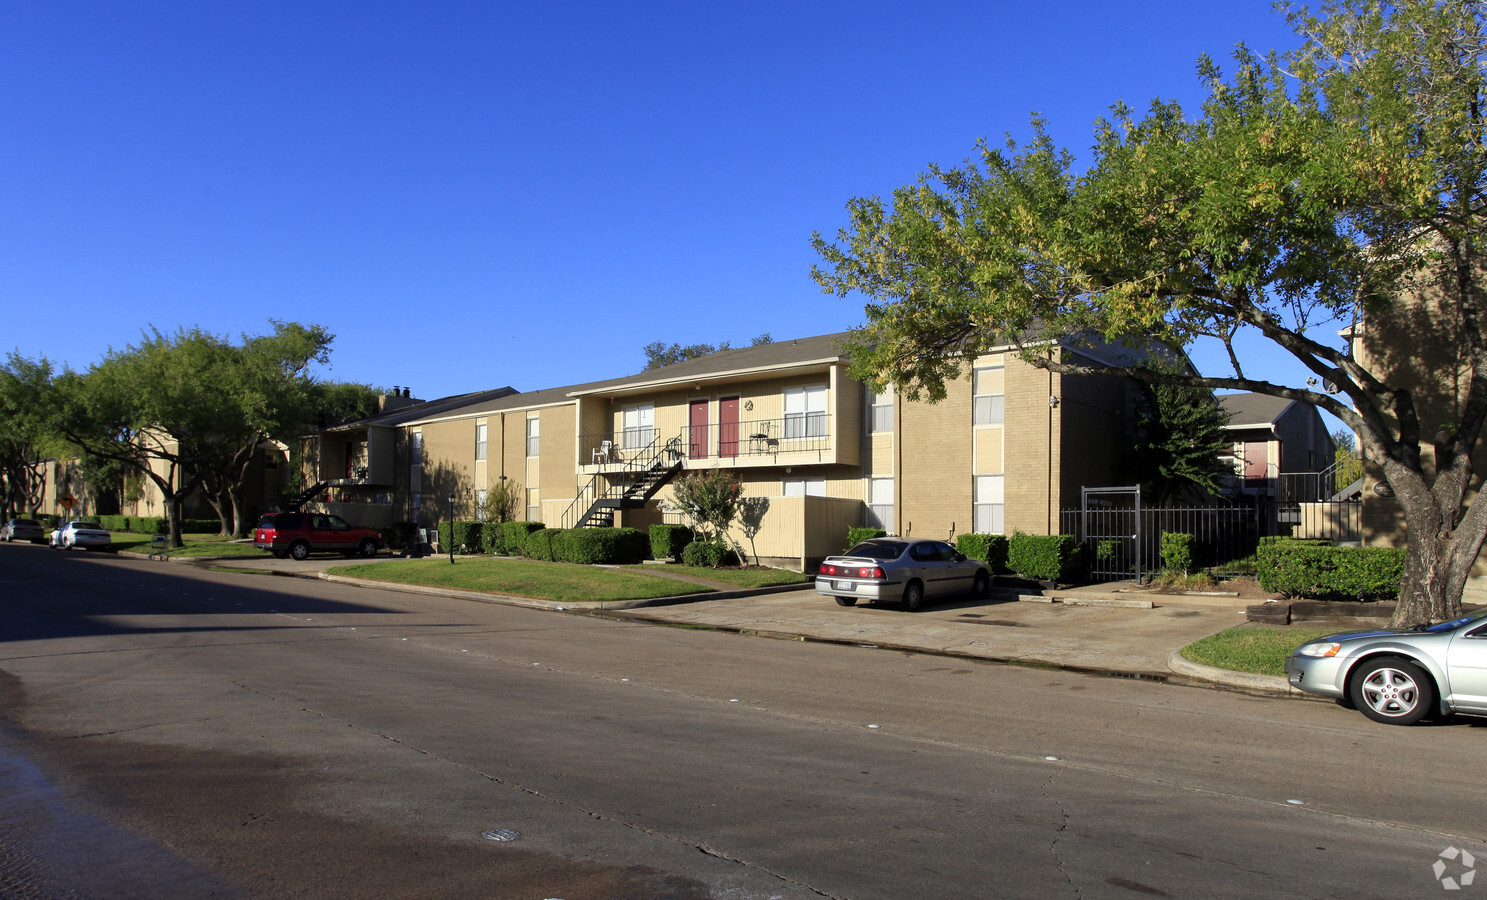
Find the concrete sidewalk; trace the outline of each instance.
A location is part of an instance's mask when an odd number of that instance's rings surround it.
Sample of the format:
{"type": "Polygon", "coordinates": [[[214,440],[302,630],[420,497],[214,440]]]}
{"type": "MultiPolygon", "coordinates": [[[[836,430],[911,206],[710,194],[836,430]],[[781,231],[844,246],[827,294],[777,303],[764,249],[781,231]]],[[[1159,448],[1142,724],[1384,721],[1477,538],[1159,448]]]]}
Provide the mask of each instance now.
{"type": "MultiPolygon", "coordinates": [[[[1296,695],[1281,677],[1251,675],[1203,666],[1183,660],[1176,651],[1190,642],[1244,622],[1246,601],[1236,597],[1121,593],[1119,584],[1056,591],[1045,597],[932,604],[919,613],[907,613],[895,605],[842,607],[807,585],[744,591],[715,582],[716,593],[622,603],[563,603],[502,595],[368,581],[336,575],[334,569],[368,560],[314,559],[303,561],[251,558],[231,558],[191,562],[360,584],[385,589],[592,614],[626,620],[705,627],[769,637],[855,645],[1175,682],[1218,684],[1257,692],[1296,695]]],[[[687,582],[706,583],[696,578],[675,576],[687,582]]]]}

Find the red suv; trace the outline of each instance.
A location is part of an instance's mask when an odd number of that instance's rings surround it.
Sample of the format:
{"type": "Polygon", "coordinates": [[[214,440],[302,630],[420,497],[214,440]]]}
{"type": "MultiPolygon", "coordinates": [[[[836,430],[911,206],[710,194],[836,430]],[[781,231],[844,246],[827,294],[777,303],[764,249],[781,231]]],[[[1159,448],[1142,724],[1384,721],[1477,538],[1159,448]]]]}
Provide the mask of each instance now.
{"type": "Polygon", "coordinates": [[[254,533],[254,547],[269,550],[278,558],[292,557],[297,560],[305,560],[312,552],[338,551],[348,556],[359,555],[366,557],[374,557],[383,545],[380,533],[373,529],[353,527],[338,516],[318,513],[279,513],[263,515],[254,533]]]}

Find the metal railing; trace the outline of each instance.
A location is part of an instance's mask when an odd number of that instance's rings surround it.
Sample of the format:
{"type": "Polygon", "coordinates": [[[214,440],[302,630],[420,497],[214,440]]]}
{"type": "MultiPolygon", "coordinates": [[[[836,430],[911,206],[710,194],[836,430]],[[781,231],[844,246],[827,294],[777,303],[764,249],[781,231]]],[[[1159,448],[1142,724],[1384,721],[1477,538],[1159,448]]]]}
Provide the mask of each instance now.
{"type": "Polygon", "coordinates": [[[1266,532],[1263,513],[1259,506],[1221,506],[1174,508],[1142,508],[1139,513],[1133,508],[1116,507],[1061,510],[1061,532],[1076,536],[1084,545],[1085,561],[1090,579],[1098,581],[1134,578],[1136,572],[1160,573],[1164,567],[1161,555],[1161,535],[1165,532],[1179,532],[1193,535],[1196,560],[1199,567],[1223,573],[1242,571],[1247,560],[1254,556],[1259,537],[1266,532]]]}
{"type": "Polygon", "coordinates": [[[565,529],[577,526],[597,502],[603,499],[617,499],[659,465],[663,468],[670,466],[684,457],[684,449],[678,437],[664,441],[650,428],[651,441],[644,447],[627,453],[617,454],[606,462],[606,471],[594,475],[580,490],[560,519],[560,527],[565,529]]]}
{"type": "MultiPolygon", "coordinates": [[[[817,453],[831,449],[830,418],[825,414],[802,415],[683,427],[677,436],[683,457],[690,460],[774,457],[780,454],[817,453]]],[[[656,429],[647,428],[579,435],[579,462],[584,465],[602,465],[611,471],[622,471],[611,467],[628,466],[633,456],[644,455],[655,443],[656,429]]]]}

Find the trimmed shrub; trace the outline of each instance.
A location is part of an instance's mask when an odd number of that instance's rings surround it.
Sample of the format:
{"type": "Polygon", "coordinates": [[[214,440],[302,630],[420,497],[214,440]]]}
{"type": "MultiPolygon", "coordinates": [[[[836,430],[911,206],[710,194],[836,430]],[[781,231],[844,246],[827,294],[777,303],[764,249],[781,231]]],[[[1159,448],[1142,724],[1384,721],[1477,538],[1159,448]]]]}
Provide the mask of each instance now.
{"type": "Polygon", "coordinates": [[[1073,568],[1079,544],[1072,535],[1034,535],[1017,532],[1009,539],[1007,565],[1010,570],[1026,578],[1041,581],[1062,581],[1073,568]]]}
{"type": "Polygon", "coordinates": [[[486,522],[482,535],[486,553],[493,553],[498,556],[522,556],[522,547],[526,545],[526,536],[534,531],[540,531],[547,527],[540,522],[486,522]]]}
{"type": "Polygon", "coordinates": [[[649,547],[649,537],[635,528],[624,528],[602,527],[598,528],[578,528],[568,530],[553,540],[553,552],[555,560],[580,564],[611,564],[618,565],[635,564],[644,560],[649,547]]]}
{"type": "Polygon", "coordinates": [[[440,546],[443,553],[448,553],[452,545],[460,554],[477,554],[483,551],[482,531],[484,523],[474,520],[454,520],[453,522],[445,521],[439,523],[438,528],[440,546]]]}
{"type": "Polygon", "coordinates": [[[406,550],[415,549],[416,543],[418,526],[413,521],[400,521],[380,530],[384,545],[391,549],[406,550]]]}
{"type": "Polygon", "coordinates": [[[141,534],[166,534],[168,530],[168,523],[165,517],[150,517],[130,516],[129,521],[129,532],[141,534]]]}
{"type": "Polygon", "coordinates": [[[528,558],[544,561],[556,561],[554,544],[555,540],[565,533],[566,529],[542,529],[529,534],[523,546],[523,555],[528,558]]]}
{"type": "Polygon", "coordinates": [[[682,553],[682,562],[688,566],[716,568],[721,565],[738,565],[738,559],[735,552],[721,542],[715,541],[695,541],[685,547],[682,553]]]}
{"type": "Polygon", "coordinates": [[[964,534],[957,538],[956,547],[958,551],[970,558],[985,561],[992,575],[1007,571],[1008,549],[1008,541],[1005,535],[977,534],[964,534]]]}
{"type": "Polygon", "coordinates": [[[129,532],[129,517],[121,515],[108,515],[98,517],[99,524],[106,530],[112,532],[129,532]]]}
{"type": "Polygon", "coordinates": [[[659,524],[650,526],[649,533],[651,554],[654,559],[679,559],[686,546],[695,540],[695,534],[689,526],[681,525],[659,524]]]}
{"type": "Polygon", "coordinates": [[[848,531],[848,541],[847,546],[842,549],[847,550],[866,540],[874,538],[887,536],[887,532],[881,528],[865,527],[851,527],[848,531]]]}
{"type": "Polygon", "coordinates": [[[1189,573],[1194,563],[1194,536],[1179,532],[1163,532],[1161,536],[1161,555],[1167,569],[1181,572],[1185,575],[1189,573]]]}
{"type": "Polygon", "coordinates": [[[1397,596],[1402,582],[1406,551],[1402,548],[1358,547],[1336,547],[1325,541],[1281,538],[1262,538],[1257,549],[1257,574],[1263,589],[1292,597],[1305,596],[1314,598],[1341,597],[1364,599],[1386,599],[1397,596]]]}

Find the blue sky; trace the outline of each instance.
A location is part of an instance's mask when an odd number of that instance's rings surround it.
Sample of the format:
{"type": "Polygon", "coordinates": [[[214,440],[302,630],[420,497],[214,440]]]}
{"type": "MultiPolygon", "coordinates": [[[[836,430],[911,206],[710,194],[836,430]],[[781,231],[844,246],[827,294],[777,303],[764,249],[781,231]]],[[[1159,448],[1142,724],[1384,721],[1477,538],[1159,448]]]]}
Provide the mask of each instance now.
{"type": "MultiPolygon", "coordinates": [[[[1224,61],[1238,40],[1260,49],[1292,46],[1295,38],[1267,0],[1221,2],[808,2],[693,3],[253,2],[54,2],[0,7],[0,293],[5,313],[0,348],[85,368],[153,326],[167,332],[194,325],[218,334],[264,333],[271,317],[324,325],[337,336],[325,378],[409,387],[424,399],[503,385],[530,390],[639,372],[649,341],[743,344],[766,331],[777,340],[841,330],[863,323],[861,300],[823,295],[809,277],[811,232],[836,233],[849,197],[887,194],[932,162],[955,163],[971,154],[978,137],[1025,136],[1031,111],[1047,117],[1055,139],[1082,154],[1091,143],[1091,123],[1119,99],[1141,108],[1158,95],[1195,107],[1201,96],[1194,63],[1204,51],[1224,61]]],[[[1197,354],[1200,370],[1218,373],[1219,357],[1197,354]]]]}

